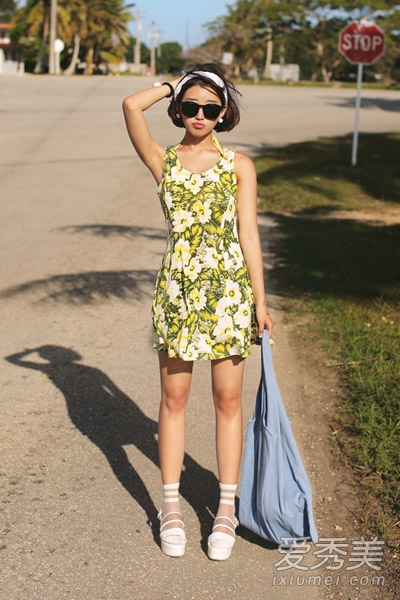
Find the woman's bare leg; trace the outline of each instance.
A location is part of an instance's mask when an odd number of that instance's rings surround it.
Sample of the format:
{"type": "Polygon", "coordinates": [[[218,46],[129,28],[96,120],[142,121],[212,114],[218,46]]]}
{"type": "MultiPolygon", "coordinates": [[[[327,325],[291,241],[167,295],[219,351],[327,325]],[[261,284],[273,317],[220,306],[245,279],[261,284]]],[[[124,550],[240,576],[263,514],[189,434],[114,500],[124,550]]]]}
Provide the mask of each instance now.
{"type": "Polygon", "coordinates": [[[237,483],[239,472],[242,450],[242,389],[245,360],[239,357],[230,357],[212,362],[212,385],[216,416],[216,446],[218,470],[220,482],[227,484],[237,483]]]}
{"type": "Polygon", "coordinates": [[[244,367],[244,359],[237,357],[232,357],[212,362],[212,381],[213,393],[216,415],[216,446],[220,491],[220,501],[212,532],[208,539],[208,557],[214,560],[225,560],[230,557],[235,538],[235,530],[237,523],[235,516],[235,496],[239,472],[242,450],[242,390],[244,367]]]}
{"type": "Polygon", "coordinates": [[[186,537],[184,533],[180,507],[179,490],[179,485],[185,450],[186,407],[189,395],[193,363],[182,361],[176,358],[169,358],[166,352],[159,352],[159,356],[161,387],[161,400],[159,414],[158,440],[160,464],[163,487],[163,499],[162,510],[159,516],[161,521],[160,528],[161,548],[164,553],[170,556],[182,556],[185,551],[186,537]]]}
{"type": "Polygon", "coordinates": [[[159,413],[158,438],[160,465],[163,484],[177,483],[180,479],[184,456],[185,446],[186,408],[190,390],[193,363],[184,361],[177,358],[169,358],[166,352],[159,352],[160,375],[161,381],[161,400],[159,413]]]}

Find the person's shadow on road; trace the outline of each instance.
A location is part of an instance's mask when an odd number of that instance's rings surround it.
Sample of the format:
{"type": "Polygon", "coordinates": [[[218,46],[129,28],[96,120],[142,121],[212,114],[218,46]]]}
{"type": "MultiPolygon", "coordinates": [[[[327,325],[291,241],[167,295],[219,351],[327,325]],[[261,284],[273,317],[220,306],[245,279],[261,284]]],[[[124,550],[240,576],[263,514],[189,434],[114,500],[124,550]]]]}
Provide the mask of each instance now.
{"type": "MultiPolygon", "coordinates": [[[[61,392],[65,398],[69,416],[73,424],[102,451],[116,477],[145,512],[155,540],[159,543],[159,527],[157,517],[158,512],[141,476],[130,462],[124,449],[125,445],[133,444],[158,467],[157,423],[145,415],[141,409],[101,370],[79,363],[81,356],[73,350],[55,345],[45,345],[34,349],[28,349],[5,358],[10,363],[44,373],[61,392]],[[32,357],[36,352],[42,361],[33,362],[32,357]]],[[[202,467],[186,453],[181,480],[180,492],[197,513],[201,528],[202,546],[205,552],[207,536],[210,532],[219,497],[218,480],[212,472],[202,467]]]]}

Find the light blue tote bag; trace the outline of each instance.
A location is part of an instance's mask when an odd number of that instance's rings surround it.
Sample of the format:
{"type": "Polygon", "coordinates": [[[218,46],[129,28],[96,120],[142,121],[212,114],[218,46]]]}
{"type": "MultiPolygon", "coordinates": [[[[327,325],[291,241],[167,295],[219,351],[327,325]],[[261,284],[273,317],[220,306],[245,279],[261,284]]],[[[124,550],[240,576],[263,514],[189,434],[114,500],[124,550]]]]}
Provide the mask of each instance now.
{"type": "Polygon", "coordinates": [[[268,332],[265,330],[262,341],[262,373],[253,416],[247,426],[247,430],[240,491],[239,518],[240,524],[263,538],[278,544],[285,543],[283,538],[308,538],[316,542],[318,538],[312,512],[312,500],[311,487],[302,462],[291,427],[291,422],[285,411],[274,371],[268,332]]]}

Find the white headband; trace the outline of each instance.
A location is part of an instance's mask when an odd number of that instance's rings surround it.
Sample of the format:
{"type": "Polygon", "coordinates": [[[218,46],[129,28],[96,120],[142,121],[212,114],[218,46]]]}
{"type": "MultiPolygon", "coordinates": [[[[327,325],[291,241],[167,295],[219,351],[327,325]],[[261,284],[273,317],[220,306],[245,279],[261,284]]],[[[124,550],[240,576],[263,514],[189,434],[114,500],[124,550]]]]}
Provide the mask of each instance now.
{"type": "Polygon", "coordinates": [[[174,98],[177,98],[181,90],[183,85],[192,78],[198,76],[204,77],[204,78],[212,80],[218,87],[222,88],[223,93],[226,105],[228,102],[228,96],[227,92],[226,87],[222,79],[217,75],[215,73],[202,71],[197,71],[190,74],[186,75],[180,80],[175,89],[174,98]]]}

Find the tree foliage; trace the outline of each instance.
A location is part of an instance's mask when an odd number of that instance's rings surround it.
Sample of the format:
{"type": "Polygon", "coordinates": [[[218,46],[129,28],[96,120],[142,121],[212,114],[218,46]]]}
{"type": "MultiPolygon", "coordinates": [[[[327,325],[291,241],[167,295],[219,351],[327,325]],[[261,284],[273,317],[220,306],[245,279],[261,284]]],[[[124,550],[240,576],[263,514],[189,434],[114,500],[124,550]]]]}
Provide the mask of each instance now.
{"type": "MultiPolygon", "coordinates": [[[[400,0],[290,0],[239,0],[226,6],[226,13],[205,26],[209,34],[206,43],[185,53],[186,67],[209,62],[221,62],[224,53],[231,53],[234,57],[229,74],[245,78],[249,72],[268,77],[269,62],[299,64],[302,78],[329,82],[340,74],[354,69],[338,51],[339,30],[354,19],[369,18],[376,21],[384,30],[386,37],[386,55],[370,68],[389,79],[400,80],[400,0]]],[[[57,35],[66,43],[61,58],[65,74],[74,73],[78,62],[86,64],[86,72],[92,72],[101,64],[129,57],[133,48],[127,25],[132,16],[129,10],[134,6],[125,0],[58,0],[57,35]]],[[[50,0],[27,0],[25,5],[18,9],[15,0],[0,0],[0,16],[5,21],[13,16],[12,39],[31,45],[30,56],[35,73],[45,71],[48,58],[50,10],[50,0]]],[[[182,49],[178,43],[170,41],[161,45],[156,60],[158,71],[180,72],[183,65],[182,49]]],[[[142,57],[148,56],[150,50],[142,44],[142,57]]]]}
{"type": "Polygon", "coordinates": [[[17,7],[17,3],[13,0],[0,0],[0,22],[7,23],[9,23],[14,15],[16,11],[17,7]]]}
{"type": "MultiPolygon", "coordinates": [[[[125,5],[125,0],[58,0],[57,25],[57,35],[65,42],[65,49],[61,58],[68,74],[74,72],[76,63],[80,60],[87,63],[87,72],[92,72],[94,67],[103,61],[108,61],[123,57],[129,43],[128,22],[133,18],[129,10],[134,4],[125,5]]],[[[49,35],[50,0],[28,0],[26,4],[17,11],[13,21],[13,35],[20,40],[30,44],[37,55],[36,72],[41,72],[45,70],[46,55],[48,55],[49,35]]]]}
{"type": "Polygon", "coordinates": [[[161,72],[172,73],[181,73],[185,62],[182,56],[182,46],[177,42],[167,42],[161,44],[156,57],[156,62],[157,70],[161,72]]]}
{"type": "Polygon", "coordinates": [[[236,3],[227,7],[228,12],[207,25],[210,37],[199,51],[204,55],[211,46],[221,60],[223,52],[231,52],[234,56],[233,70],[236,75],[244,76],[252,69],[263,75],[268,44],[273,45],[273,62],[292,62],[300,64],[302,78],[329,81],[348,64],[338,51],[338,37],[340,29],[355,19],[369,18],[378,22],[384,30],[387,37],[388,51],[385,61],[380,61],[379,67],[373,67],[388,77],[395,77],[399,67],[399,37],[400,24],[398,0],[369,0],[368,3],[355,0],[238,0],[236,3]]]}

